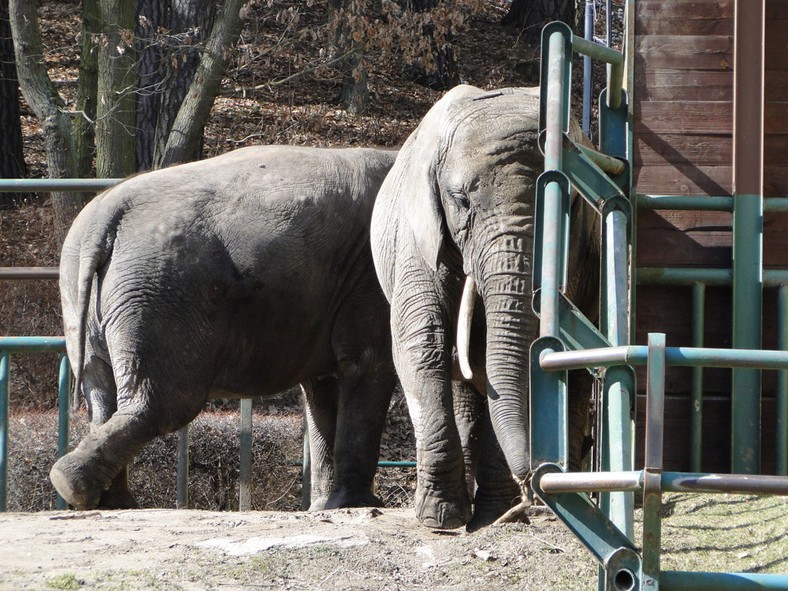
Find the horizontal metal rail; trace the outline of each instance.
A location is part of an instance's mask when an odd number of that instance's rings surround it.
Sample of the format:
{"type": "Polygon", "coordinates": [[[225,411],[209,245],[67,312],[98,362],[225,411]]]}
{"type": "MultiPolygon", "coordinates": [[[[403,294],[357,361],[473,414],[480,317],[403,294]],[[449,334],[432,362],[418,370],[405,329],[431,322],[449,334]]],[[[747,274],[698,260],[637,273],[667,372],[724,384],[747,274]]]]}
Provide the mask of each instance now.
{"type": "Polygon", "coordinates": [[[59,276],[59,267],[0,267],[0,280],[56,280],[59,276]]]}
{"type": "Polygon", "coordinates": [[[0,193],[7,192],[19,193],[40,191],[53,192],[59,191],[76,192],[99,192],[116,185],[125,179],[115,178],[109,179],[97,178],[87,179],[65,178],[61,179],[55,178],[42,178],[40,179],[0,179],[0,193]]]}
{"type": "MultiPolygon", "coordinates": [[[[638,267],[637,272],[637,285],[691,285],[695,283],[702,283],[713,286],[730,286],[733,281],[733,269],[725,268],[660,267],[638,267]]],[[[788,283],[788,270],[776,269],[764,269],[763,274],[763,282],[766,287],[777,287],[788,283]]]]}
{"type": "MultiPolygon", "coordinates": [[[[691,196],[636,194],[636,203],[638,208],[660,210],[720,211],[733,212],[734,200],[733,196],[709,196],[701,195],[691,196]]],[[[764,212],[788,212],[788,197],[766,197],[764,201],[764,212]]]]}
{"type": "Polygon", "coordinates": [[[605,46],[576,35],[572,35],[572,49],[576,52],[604,62],[608,64],[607,87],[607,95],[608,107],[612,109],[617,109],[621,103],[623,83],[624,63],[624,58],[623,53],[605,46]]]}
{"type": "MultiPolygon", "coordinates": [[[[661,474],[662,491],[678,492],[779,495],[788,495],[788,477],[781,476],[671,472],[666,471],[661,474]]],[[[549,494],[572,492],[594,492],[637,491],[642,490],[644,479],[644,471],[628,471],[624,472],[583,472],[547,473],[541,477],[540,486],[543,491],[549,494]]]]}
{"type": "MultiPolygon", "coordinates": [[[[666,364],[675,366],[704,367],[719,367],[723,368],[738,367],[781,370],[788,369],[788,351],[727,349],[716,348],[672,347],[665,347],[666,364]]],[[[546,371],[556,371],[620,365],[646,365],[648,353],[648,346],[631,345],[615,347],[562,352],[544,351],[540,358],[540,366],[546,371]]]]}

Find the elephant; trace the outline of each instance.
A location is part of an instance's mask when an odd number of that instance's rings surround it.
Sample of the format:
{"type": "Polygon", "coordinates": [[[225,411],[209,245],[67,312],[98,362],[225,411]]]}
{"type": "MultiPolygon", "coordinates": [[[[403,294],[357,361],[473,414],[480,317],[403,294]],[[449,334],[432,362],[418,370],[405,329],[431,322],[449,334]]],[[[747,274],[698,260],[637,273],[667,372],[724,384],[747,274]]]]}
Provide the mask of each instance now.
{"type": "Polygon", "coordinates": [[[76,509],[134,507],[136,502],[128,489],[127,466],[144,443],[190,423],[210,399],[272,396],[300,383],[304,394],[312,471],[309,509],[380,505],[372,490],[386,414],[397,381],[390,352],[389,308],[374,271],[369,242],[369,226],[375,194],[395,159],[396,151],[367,148],[326,149],[288,146],[261,146],[238,149],[220,156],[133,176],[95,198],[78,215],[65,238],[60,261],[60,289],[67,350],[76,383],[87,399],[91,425],[89,435],[51,467],[50,479],[63,498],[76,509]]]}
{"type": "MultiPolygon", "coordinates": [[[[508,88],[486,91],[465,84],[453,88],[435,103],[403,145],[378,194],[372,216],[371,237],[374,264],[384,292],[390,304],[393,358],[407,401],[417,443],[417,487],[414,504],[419,521],[430,528],[448,528],[487,523],[526,492],[530,474],[528,414],[529,346],[539,336],[538,319],[532,309],[532,282],[535,185],[544,163],[538,145],[539,88],[508,88]],[[479,452],[467,447],[480,443],[456,409],[470,398],[469,391],[485,402],[494,434],[483,435],[492,442],[479,452]],[[471,503],[474,457],[478,459],[478,471],[489,474],[471,503]],[[504,465],[504,478],[489,477],[500,465],[504,465]]],[[[598,215],[579,197],[572,200],[568,296],[583,300],[582,309],[592,308],[598,297],[598,215]]],[[[583,137],[574,119],[569,132],[573,139],[583,137]]]]}

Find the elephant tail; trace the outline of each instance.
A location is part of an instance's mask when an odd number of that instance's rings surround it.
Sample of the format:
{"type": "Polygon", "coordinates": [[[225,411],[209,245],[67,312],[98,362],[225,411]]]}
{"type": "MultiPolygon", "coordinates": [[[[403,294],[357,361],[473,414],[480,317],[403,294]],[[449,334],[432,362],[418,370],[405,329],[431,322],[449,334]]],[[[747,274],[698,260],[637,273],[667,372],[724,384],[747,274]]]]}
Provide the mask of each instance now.
{"type": "Polygon", "coordinates": [[[66,344],[74,379],[75,392],[80,392],[84,367],[90,300],[96,275],[111,256],[117,228],[126,209],[118,200],[108,198],[118,189],[110,189],[93,200],[82,210],[73,223],[64,242],[60,264],[60,286],[66,344]]]}

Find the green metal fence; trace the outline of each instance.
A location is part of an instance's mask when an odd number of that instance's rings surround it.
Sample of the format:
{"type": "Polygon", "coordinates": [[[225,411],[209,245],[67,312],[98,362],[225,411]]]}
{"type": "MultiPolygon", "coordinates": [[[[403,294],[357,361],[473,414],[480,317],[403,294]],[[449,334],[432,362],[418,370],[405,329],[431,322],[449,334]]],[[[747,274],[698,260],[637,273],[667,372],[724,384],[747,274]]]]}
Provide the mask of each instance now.
{"type": "MultiPolygon", "coordinates": [[[[650,334],[648,347],[630,345],[632,214],[630,198],[646,207],[738,209],[734,198],[635,197],[627,158],[632,153],[627,96],[621,89],[621,55],[574,37],[566,24],[552,23],[543,29],[540,129],[544,135],[545,170],[537,184],[537,211],[534,262],[534,307],[540,317],[540,336],[531,349],[531,442],[534,491],[593,554],[600,564],[599,587],[606,590],[685,589],[788,589],[788,575],[660,572],[662,491],[733,492],[788,495],[788,477],[753,475],[753,465],[741,462],[742,449],[753,449],[760,434],[736,419],[733,428],[733,470],[747,474],[713,474],[664,472],[662,459],[665,370],[667,365],[693,366],[693,397],[701,397],[702,367],[734,367],[734,412],[750,418],[760,396],[760,369],[779,370],[781,389],[786,389],[787,351],[765,351],[740,344],[760,340],[760,331],[753,337],[742,328],[752,311],[742,312],[744,297],[733,307],[742,315],[734,319],[736,349],[703,349],[703,315],[699,313],[693,330],[695,347],[666,347],[664,335],[650,334]],[[602,257],[601,318],[598,330],[561,294],[566,274],[566,241],[570,189],[575,189],[595,207],[602,219],[602,257]],[[566,473],[566,386],[569,369],[592,368],[602,383],[598,442],[601,472],[566,473]],[[600,98],[600,156],[579,148],[567,137],[572,51],[608,61],[608,86],[600,98]],[[647,365],[646,464],[642,471],[634,471],[634,365],[647,365]],[[642,550],[633,542],[634,491],[644,494],[644,521],[642,550]],[[588,492],[599,492],[599,503],[591,502],[588,492]],[[612,166],[610,155],[622,161],[623,167],[612,166]]],[[[778,286],[782,322],[786,321],[787,271],[763,273],[759,260],[740,261],[730,270],[639,269],[638,282],[686,282],[693,286],[693,306],[697,312],[704,308],[706,283],[733,284],[734,293],[744,293],[770,282],[778,286]]],[[[783,212],[788,200],[776,199],[769,205],[759,199],[760,211],[745,207],[734,241],[746,242],[747,232],[758,232],[757,221],[766,206],[783,212]]],[[[779,464],[785,466],[786,418],[778,424],[779,464]]],[[[693,447],[700,447],[700,416],[694,416],[693,447]]],[[[778,411],[785,415],[788,405],[783,391],[778,395],[778,411]]],[[[785,324],[781,324],[781,347],[786,343],[785,324]]],[[[695,452],[692,467],[699,467],[699,455],[695,452]]]]}

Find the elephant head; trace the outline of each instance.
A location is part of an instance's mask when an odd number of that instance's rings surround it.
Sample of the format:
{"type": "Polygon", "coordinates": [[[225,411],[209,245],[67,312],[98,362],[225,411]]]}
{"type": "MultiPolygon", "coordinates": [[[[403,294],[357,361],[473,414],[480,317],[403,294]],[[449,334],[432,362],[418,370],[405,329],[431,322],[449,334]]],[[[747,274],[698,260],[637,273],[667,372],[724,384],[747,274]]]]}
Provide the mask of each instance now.
{"type": "Polygon", "coordinates": [[[512,88],[486,92],[466,85],[455,87],[433,106],[403,146],[377,197],[372,224],[373,257],[381,284],[392,305],[392,332],[397,369],[407,396],[416,433],[419,478],[416,502],[419,518],[428,525],[450,527],[467,520],[468,510],[461,493],[453,494],[460,477],[454,448],[457,444],[448,403],[454,371],[452,351],[457,338],[457,320],[460,300],[469,301],[477,291],[484,311],[484,330],[474,332],[470,357],[480,360],[473,366],[475,384],[486,391],[492,424],[513,476],[524,487],[530,473],[527,401],[529,346],[538,335],[538,321],[531,308],[534,207],[535,184],[544,164],[538,145],[538,89],[512,88]],[[466,298],[460,298],[465,284],[466,298]]]}

